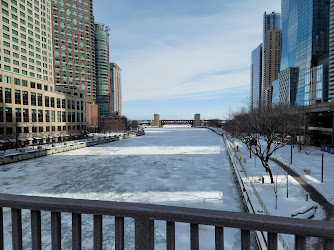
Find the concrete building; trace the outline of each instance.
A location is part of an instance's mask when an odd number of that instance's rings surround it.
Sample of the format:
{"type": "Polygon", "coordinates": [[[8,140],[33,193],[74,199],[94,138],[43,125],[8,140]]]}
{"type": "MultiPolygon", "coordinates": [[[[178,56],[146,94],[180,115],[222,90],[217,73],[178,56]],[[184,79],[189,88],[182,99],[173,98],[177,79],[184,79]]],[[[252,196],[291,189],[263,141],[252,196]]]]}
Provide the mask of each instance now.
{"type": "Polygon", "coordinates": [[[262,91],[262,42],[257,48],[252,51],[251,56],[251,109],[259,107],[261,103],[262,91]]]}
{"type": "Polygon", "coordinates": [[[8,140],[19,139],[32,141],[33,139],[44,142],[50,139],[54,140],[62,135],[77,135],[86,129],[85,104],[85,97],[83,92],[75,88],[55,87],[53,75],[53,49],[51,17],[51,0],[39,2],[2,0],[1,4],[0,37],[1,46],[0,55],[0,138],[8,140]]]}
{"type": "Polygon", "coordinates": [[[278,93],[279,103],[291,105],[295,105],[296,95],[298,80],[299,72],[299,68],[295,67],[289,67],[279,73],[278,84],[278,93]]]}
{"type": "Polygon", "coordinates": [[[95,29],[94,33],[95,39],[95,61],[96,83],[96,102],[100,107],[100,116],[108,116],[112,114],[111,106],[109,97],[112,90],[110,84],[110,74],[109,51],[109,33],[110,29],[108,26],[99,23],[95,19],[95,29]]]}
{"type": "MultiPolygon", "coordinates": [[[[92,114],[99,110],[96,104],[95,67],[94,29],[94,22],[92,0],[82,0],[78,1],[66,0],[52,0],[51,13],[48,14],[52,16],[53,43],[54,55],[54,76],[56,85],[65,86],[76,87],[86,92],[86,100],[87,110],[91,110],[87,114],[92,114]]],[[[90,129],[94,129],[94,124],[99,123],[96,121],[92,124],[91,122],[87,125],[90,129]]],[[[93,120],[93,117],[87,117],[89,122],[93,120]]]]}
{"type": "Polygon", "coordinates": [[[325,0],[282,0],[282,36],[283,42],[282,47],[281,72],[290,67],[298,67],[299,69],[298,82],[296,91],[295,104],[298,105],[305,105],[305,79],[306,73],[313,67],[323,64],[321,57],[328,54],[329,34],[329,1],[325,0]]]}
{"type": "Polygon", "coordinates": [[[262,56],[263,60],[262,67],[262,104],[265,105],[271,104],[272,92],[271,94],[272,86],[272,82],[278,79],[278,74],[280,70],[281,53],[282,43],[282,29],[281,14],[279,13],[273,12],[270,14],[264,13],[263,24],[263,45],[262,56]]]}
{"type": "Polygon", "coordinates": [[[111,78],[110,76],[111,95],[109,96],[110,108],[112,114],[122,115],[122,104],[121,85],[121,68],[115,63],[110,63],[110,72],[111,78]]]}

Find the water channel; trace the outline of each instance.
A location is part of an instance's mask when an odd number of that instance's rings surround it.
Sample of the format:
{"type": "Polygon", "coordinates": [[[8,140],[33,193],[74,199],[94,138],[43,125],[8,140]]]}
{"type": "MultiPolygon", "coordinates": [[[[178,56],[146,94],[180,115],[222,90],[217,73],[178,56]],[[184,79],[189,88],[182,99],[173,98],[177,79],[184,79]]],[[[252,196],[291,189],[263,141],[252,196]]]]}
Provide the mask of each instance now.
{"type": "MultiPolygon", "coordinates": [[[[225,148],[221,137],[207,129],[172,126],[167,126],[163,128],[147,129],[145,136],[100,145],[6,165],[0,167],[0,192],[5,193],[31,195],[130,202],[137,202],[233,211],[240,212],[244,211],[239,193],[225,148]]],[[[189,224],[176,223],[176,241],[177,249],[189,249],[189,224]]],[[[84,215],[82,225],[83,249],[92,249],[92,215],[84,215]]],[[[200,226],[200,249],[214,249],[214,227],[200,226]]],[[[62,214],[62,223],[63,249],[71,249],[71,218],[69,214],[62,214]]],[[[240,231],[235,229],[225,229],[225,249],[240,249],[240,231]]],[[[104,249],[112,249],[114,245],[113,226],[113,217],[106,217],[104,221],[104,249]]],[[[42,229],[43,233],[42,242],[45,249],[50,249],[50,212],[43,212],[42,229]]],[[[158,221],[155,225],[155,249],[165,249],[165,223],[158,221]]],[[[134,240],[133,219],[125,219],[125,233],[126,249],[133,249],[134,240]]],[[[23,219],[24,249],[31,249],[29,240],[30,226],[29,211],[23,211],[23,219]]],[[[10,250],[11,241],[10,212],[8,208],[5,212],[5,244],[10,250]]]]}

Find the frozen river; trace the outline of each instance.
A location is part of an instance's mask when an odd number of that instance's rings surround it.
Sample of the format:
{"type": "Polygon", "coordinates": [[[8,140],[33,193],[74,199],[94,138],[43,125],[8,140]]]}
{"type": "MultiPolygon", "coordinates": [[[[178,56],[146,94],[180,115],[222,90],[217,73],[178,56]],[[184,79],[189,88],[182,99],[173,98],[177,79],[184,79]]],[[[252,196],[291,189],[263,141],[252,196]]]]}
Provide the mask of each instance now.
{"type": "MultiPolygon", "coordinates": [[[[147,129],[145,136],[99,145],[21,162],[0,167],[0,192],[4,193],[75,198],[148,203],[233,211],[243,211],[240,196],[225,149],[222,138],[209,130],[196,128],[170,126],[165,128],[147,129]]],[[[177,249],[189,249],[189,224],[176,223],[176,241],[177,249]]],[[[214,249],[214,227],[200,226],[200,249],[214,249]]],[[[92,249],[92,216],[85,215],[82,222],[83,232],[83,249],[92,249]]],[[[225,249],[240,249],[240,235],[239,230],[225,229],[225,249]]],[[[71,216],[64,213],[62,217],[63,249],[71,249],[71,237],[69,233],[71,228],[71,216]]],[[[106,217],[104,221],[104,247],[111,250],[114,244],[113,233],[113,218],[106,217]]],[[[158,221],[155,225],[155,237],[156,249],[165,249],[165,223],[158,221]]],[[[43,245],[45,249],[50,249],[50,216],[48,212],[43,212],[43,245]]],[[[133,249],[133,220],[128,218],[125,222],[126,240],[126,249],[133,249]]],[[[5,212],[5,230],[6,249],[10,249],[10,213],[8,208],[5,212]]],[[[24,249],[30,249],[29,234],[29,216],[23,216],[24,226],[24,249]]]]}

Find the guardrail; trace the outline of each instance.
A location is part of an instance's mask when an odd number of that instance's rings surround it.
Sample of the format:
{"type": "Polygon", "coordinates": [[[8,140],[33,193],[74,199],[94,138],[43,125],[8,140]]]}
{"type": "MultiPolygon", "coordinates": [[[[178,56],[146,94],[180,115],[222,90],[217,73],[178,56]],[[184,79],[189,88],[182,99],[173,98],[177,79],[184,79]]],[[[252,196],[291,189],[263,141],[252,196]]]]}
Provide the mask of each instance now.
{"type": "Polygon", "coordinates": [[[81,214],[92,214],[94,218],[93,235],[94,249],[102,249],[103,229],[102,224],[103,216],[115,216],[115,250],[124,249],[124,217],[132,217],[135,221],[135,250],[154,250],[154,220],[166,221],[166,233],[167,237],[166,244],[167,249],[175,249],[175,222],[190,223],[190,244],[192,250],[199,250],[199,224],[215,226],[215,243],[216,249],[224,249],[224,227],[241,228],[241,249],[250,249],[250,230],[255,230],[268,232],[268,250],[277,250],[277,234],[282,233],[295,235],[295,249],[301,250],[306,249],[306,236],[324,237],[323,249],[328,250],[334,248],[334,223],[327,221],[313,221],[283,217],[213,210],[147,204],[116,202],[58,198],[0,194],[0,249],[9,248],[4,246],[3,231],[3,207],[11,208],[12,228],[12,250],[22,249],[22,226],[21,209],[31,210],[31,229],[32,249],[42,249],[41,232],[41,211],[51,211],[51,235],[52,249],[61,249],[61,213],[72,213],[72,249],[81,249],[81,214]]]}

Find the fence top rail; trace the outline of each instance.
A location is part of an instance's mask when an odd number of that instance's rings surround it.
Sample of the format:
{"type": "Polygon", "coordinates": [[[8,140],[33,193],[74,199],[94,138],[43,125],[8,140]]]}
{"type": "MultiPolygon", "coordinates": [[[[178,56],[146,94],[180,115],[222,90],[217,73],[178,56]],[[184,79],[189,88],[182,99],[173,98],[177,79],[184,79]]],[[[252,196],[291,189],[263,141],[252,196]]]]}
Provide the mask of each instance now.
{"type": "Polygon", "coordinates": [[[248,230],[256,230],[277,233],[323,237],[333,237],[334,233],[334,222],[301,219],[245,213],[182,207],[136,203],[116,202],[111,201],[91,200],[75,199],[20,195],[6,194],[0,194],[0,207],[5,207],[21,209],[38,210],[73,213],[129,217],[141,219],[149,219],[199,224],[216,226],[238,228],[248,230]]]}

